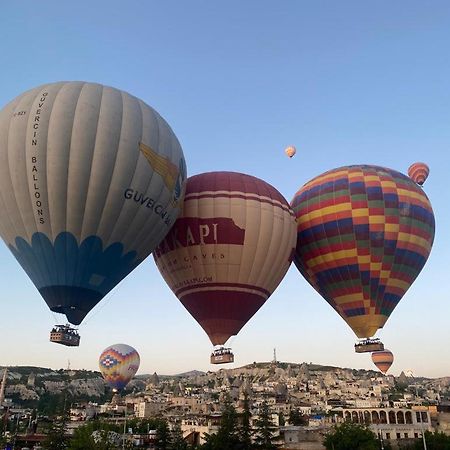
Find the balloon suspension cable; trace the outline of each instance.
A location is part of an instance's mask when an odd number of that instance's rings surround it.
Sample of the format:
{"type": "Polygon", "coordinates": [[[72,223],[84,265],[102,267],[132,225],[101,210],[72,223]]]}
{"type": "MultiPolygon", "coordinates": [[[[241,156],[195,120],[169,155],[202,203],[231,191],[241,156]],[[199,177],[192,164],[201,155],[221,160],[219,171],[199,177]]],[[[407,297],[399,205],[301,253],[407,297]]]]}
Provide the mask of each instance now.
{"type": "Polygon", "coordinates": [[[102,300],[99,304],[96,305],[96,306],[88,315],[78,327],[79,328],[83,327],[99,314],[104,309],[107,304],[109,305],[111,299],[115,297],[115,296],[119,290],[119,285],[116,285],[102,300]]]}

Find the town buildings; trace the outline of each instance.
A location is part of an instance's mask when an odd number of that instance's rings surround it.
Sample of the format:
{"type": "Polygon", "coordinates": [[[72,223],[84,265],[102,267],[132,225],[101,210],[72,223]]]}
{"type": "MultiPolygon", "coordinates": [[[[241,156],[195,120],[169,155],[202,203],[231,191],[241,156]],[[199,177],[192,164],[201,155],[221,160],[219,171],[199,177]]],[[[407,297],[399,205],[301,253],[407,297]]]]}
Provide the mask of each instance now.
{"type": "MultiPolygon", "coordinates": [[[[185,438],[191,442],[203,443],[205,434],[215,433],[219,427],[222,408],[225,399],[229,399],[239,413],[243,411],[244,399],[248,398],[253,421],[258,415],[261,407],[265,402],[269,406],[278,441],[288,448],[322,449],[323,438],[333,425],[345,421],[368,424],[380,440],[392,442],[421,438],[424,430],[439,430],[450,434],[450,378],[435,379],[387,376],[371,371],[348,369],[307,364],[257,363],[234,369],[221,369],[215,372],[189,374],[185,376],[160,376],[156,374],[135,379],[121,398],[109,394],[103,382],[93,373],[86,380],[73,375],[69,378],[36,374],[20,378],[14,371],[10,371],[11,380],[6,385],[3,406],[7,406],[10,414],[19,414],[26,417],[27,411],[16,399],[21,398],[28,402],[49,392],[91,393],[93,400],[71,405],[70,416],[75,427],[100,414],[115,421],[135,417],[142,418],[163,417],[173,426],[179,426],[185,438]],[[110,401],[95,401],[96,394],[99,398],[108,397],[110,401]]],[[[137,442],[140,438],[130,433],[130,438],[137,442]]]]}

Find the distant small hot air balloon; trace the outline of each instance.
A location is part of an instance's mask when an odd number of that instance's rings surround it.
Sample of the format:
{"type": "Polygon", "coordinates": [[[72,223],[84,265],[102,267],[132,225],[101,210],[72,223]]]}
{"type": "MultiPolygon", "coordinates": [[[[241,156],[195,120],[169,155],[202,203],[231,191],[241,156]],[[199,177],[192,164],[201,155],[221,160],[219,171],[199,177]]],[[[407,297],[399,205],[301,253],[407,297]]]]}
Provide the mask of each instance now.
{"type": "Polygon", "coordinates": [[[138,352],[131,346],[124,344],[116,344],[109,347],[102,352],[99,358],[99,366],[102,376],[112,389],[117,392],[123,390],[136,373],[140,364],[140,358],[138,352]]]}
{"type": "Polygon", "coordinates": [[[428,165],[422,162],[417,162],[413,164],[408,168],[408,176],[415,182],[421,186],[422,186],[428,177],[429,173],[430,170],[428,165]]]}
{"type": "MultiPolygon", "coordinates": [[[[230,337],[237,334],[240,330],[259,309],[278,286],[290,266],[296,239],[296,224],[294,214],[284,197],[273,187],[264,181],[249,175],[231,172],[210,172],[188,178],[183,212],[167,236],[154,252],[155,261],[166,282],[185,307],[203,328],[214,346],[223,346],[230,337]]],[[[220,348],[211,357],[211,363],[233,362],[233,357],[229,349],[220,348]]]]}
{"type": "Polygon", "coordinates": [[[389,369],[394,361],[394,357],[392,352],[386,349],[383,351],[374,352],[371,354],[372,360],[373,362],[378,369],[385,374],[389,369]]]}
{"type": "Polygon", "coordinates": [[[291,158],[296,154],[296,150],[295,146],[288,146],[285,150],[285,154],[290,158],[291,158]]]}
{"type": "MultiPolygon", "coordinates": [[[[419,274],[426,262],[432,247],[435,229],[435,222],[432,207],[425,193],[408,177],[396,171],[378,166],[356,165],[331,170],[307,182],[297,193],[291,203],[297,218],[297,244],[294,262],[303,276],[340,315],[360,339],[369,339],[383,326],[398,303],[419,274]]],[[[357,352],[383,350],[382,344],[375,348],[371,346],[354,348],[357,352]]]]}

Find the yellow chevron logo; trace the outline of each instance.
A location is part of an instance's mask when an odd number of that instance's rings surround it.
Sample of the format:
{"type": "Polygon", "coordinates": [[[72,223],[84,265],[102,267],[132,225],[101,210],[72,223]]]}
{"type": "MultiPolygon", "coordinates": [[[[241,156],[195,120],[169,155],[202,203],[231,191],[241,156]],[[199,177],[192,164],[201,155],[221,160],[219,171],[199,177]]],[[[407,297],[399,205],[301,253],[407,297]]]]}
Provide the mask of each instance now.
{"type": "Polygon", "coordinates": [[[180,159],[178,168],[170,159],[160,155],[149,146],[141,142],[139,144],[140,150],[147,160],[154,171],[160,175],[168,189],[173,193],[173,206],[177,206],[179,202],[184,196],[184,188],[187,174],[186,169],[186,164],[182,155],[180,159]]]}
{"type": "Polygon", "coordinates": [[[139,147],[142,153],[148,161],[154,171],[158,173],[162,177],[165,184],[170,191],[174,190],[179,173],[178,167],[174,164],[167,158],[160,155],[156,152],[149,146],[142,143],[139,143],[139,147]]]}

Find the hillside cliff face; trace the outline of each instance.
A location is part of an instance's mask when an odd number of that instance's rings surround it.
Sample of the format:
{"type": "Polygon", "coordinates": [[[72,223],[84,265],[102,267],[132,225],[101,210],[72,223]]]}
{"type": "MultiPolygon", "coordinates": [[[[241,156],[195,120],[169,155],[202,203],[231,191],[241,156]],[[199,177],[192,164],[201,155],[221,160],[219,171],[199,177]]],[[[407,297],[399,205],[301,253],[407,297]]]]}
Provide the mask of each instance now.
{"type": "MultiPolygon", "coordinates": [[[[371,385],[374,379],[384,376],[378,372],[301,363],[255,363],[243,367],[206,372],[193,371],[173,376],[167,376],[154,374],[140,375],[132,380],[127,387],[125,393],[145,392],[146,388],[159,386],[161,392],[183,393],[186,386],[196,386],[200,389],[209,389],[224,386],[238,391],[247,390],[252,383],[281,388],[287,384],[291,385],[314,382],[321,389],[336,385],[336,380],[351,383],[357,380],[360,386],[371,385]]],[[[99,372],[84,370],[55,370],[37,367],[9,367],[5,397],[17,407],[45,409],[49,403],[55,404],[65,398],[71,402],[90,401],[101,403],[112,398],[112,393],[99,372]]],[[[421,378],[421,382],[428,387],[438,386],[445,390],[450,390],[450,377],[432,380],[421,378]]],[[[389,385],[394,385],[396,379],[391,375],[384,378],[389,385]]],[[[0,366],[0,379],[3,372],[0,366]]]]}
{"type": "Polygon", "coordinates": [[[10,399],[18,406],[37,407],[40,400],[44,397],[49,397],[57,395],[67,395],[73,399],[101,399],[105,395],[107,388],[99,372],[83,371],[71,371],[61,370],[57,371],[38,367],[10,367],[8,370],[7,383],[5,391],[5,397],[10,399]]]}

